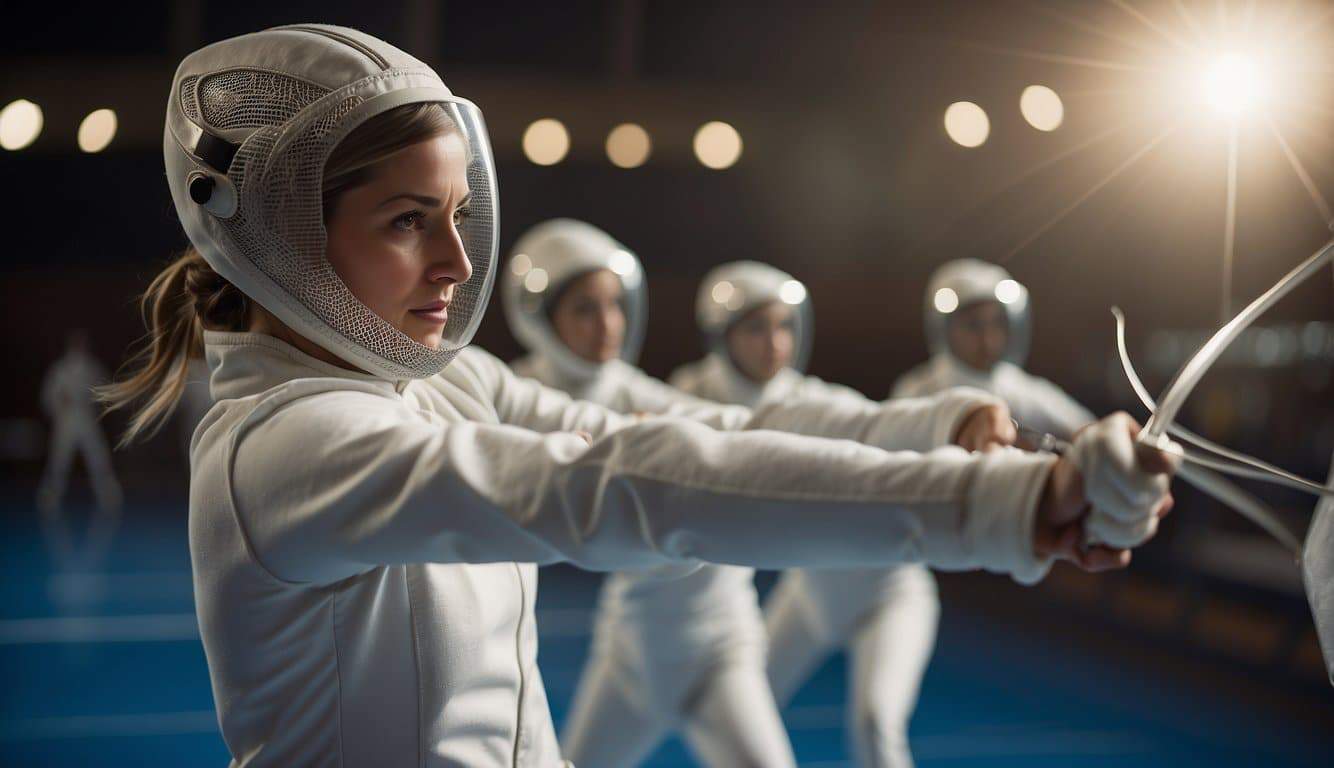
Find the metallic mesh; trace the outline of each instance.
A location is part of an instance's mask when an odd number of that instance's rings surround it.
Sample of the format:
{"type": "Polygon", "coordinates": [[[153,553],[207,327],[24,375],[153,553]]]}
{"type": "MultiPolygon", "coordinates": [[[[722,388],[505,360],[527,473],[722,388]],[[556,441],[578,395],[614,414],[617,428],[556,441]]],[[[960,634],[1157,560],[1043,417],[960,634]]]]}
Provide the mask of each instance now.
{"type": "Polygon", "coordinates": [[[190,76],[182,80],[180,87],[180,98],[183,111],[190,120],[197,123],[201,122],[198,109],[195,91],[195,86],[198,80],[198,76],[190,76]]]}
{"type": "Polygon", "coordinates": [[[228,70],[207,75],[199,82],[198,95],[200,115],[204,123],[218,130],[272,126],[278,125],[292,118],[303,109],[326,95],[329,90],[292,77],[266,71],[242,68],[228,70]]]}

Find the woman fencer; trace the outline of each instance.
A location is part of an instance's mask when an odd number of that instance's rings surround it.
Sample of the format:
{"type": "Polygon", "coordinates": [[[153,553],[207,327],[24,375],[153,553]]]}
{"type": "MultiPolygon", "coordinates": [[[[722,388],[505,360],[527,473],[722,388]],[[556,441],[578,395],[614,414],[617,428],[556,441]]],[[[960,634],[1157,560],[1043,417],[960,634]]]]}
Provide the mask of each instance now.
{"type": "Polygon", "coordinates": [[[945,263],[934,272],[928,283],[924,307],[925,326],[931,359],[903,375],[893,388],[892,397],[918,397],[961,386],[975,387],[992,393],[1004,400],[1020,425],[1067,440],[1096,417],[1050,381],[1031,375],[1022,368],[1029,347],[1031,330],[1031,308],[1027,289],[1000,266],[973,259],[961,259],[945,263]]]}
{"type": "MultiPolygon", "coordinates": [[[[764,614],[769,640],[768,675],[777,701],[785,704],[825,657],[841,646],[850,650],[848,727],[858,763],[870,766],[912,766],[906,730],[934,644],[939,608],[934,578],[923,564],[904,564],[885,569],[796,569],[785,572],[765,604],[764,614]]],[[[743,261],[720,266],[707,275],[698,294],[696,315],[710,352],[703,359],[678,369],[669,380],[685,392],[718,401],[756,407],[769,402],[868,403],[857,391],[802,374],[812,346],[812,309],[807,289],[787,273],[759,262],[743,261]]]]}
{"type": "Polygon", "coordinates": [[[1129,417],[1110,418],[1083,433],[1069,457],[946,449],[926,455],[763,431],[728,433],[674,417],[634,421],[517,377],[484,351],[466,348],[485,308],[494,275],[496,193],[490,148],[477,108],[452,94],[429,67],[390,45],[352,29],[294,24],[214,43],[186,57],[173,78],[163,139],[172,200],[194,248],[162,271],[144,296],[149,332],[140,368],[105,394],[113,408],[144,398],[130,423],[130,437],[154,430],[173,408],[190,356],[206,355],[215,404],[195,433],[191,454],[190,541],[197,611],[223,736],[236,766],[387,765],[552,766],[562,762],[536,664],[535,564],[563,561],[602,570],[645,568],[700,560],[767,567],[847,563],[867,566],[915,558],[948,568],[987,568],[1037,580],[1058,556],[1092,567],[1123,565],[1168,506],[1168,458],[1160,453],[1135,454],[1129,417]],[[1099,528],[1111,546],[1083,552],[1079,536],[1099,528]]]}

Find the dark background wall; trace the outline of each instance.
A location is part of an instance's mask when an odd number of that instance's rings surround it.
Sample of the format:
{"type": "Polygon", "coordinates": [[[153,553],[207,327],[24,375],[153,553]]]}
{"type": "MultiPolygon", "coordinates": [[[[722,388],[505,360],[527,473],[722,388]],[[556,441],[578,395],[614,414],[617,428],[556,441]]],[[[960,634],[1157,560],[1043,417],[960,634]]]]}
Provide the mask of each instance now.
{"type": "MultiPolygon", "coordinates": [[[[274,24],[314,20],[352,25],[394,41],[437,66],[450,86],[484,108],[496,146],[502,199],[502,253],[529,226],[552,216],[572,216],[598,223],[640,253],[650,278],[651,324],[642,365],[659,376],[700,353],[691,318],[696,282],[710,266],[752,257],[781,266],[809,283],[818,319],[812,372],[879,397],[926,353],[921,321],[923,283],[936,265],[961,255],[1003,261],[1033,292],[1036,321],[1031,367],[1099,408],[1133,405],[1114,365],[1112,304],[1130,315],[1132,349],[1141,355],[1151,330],[1212,328],[1219,320],[1226,189],[1227,125],[1198,104],[1193,71],[1169,36],[1193,42],[1239,33],[1280,43],[1295,63],[1279,80],[1268,112],[1326,199],[1334,197],[1334,111],[1330,56],[1334,34],[1319,2],[1235,7],[1222,19],[1215,4],[1186,4],[1199,31],[1170,3],[1139,3],[1146,22],[1110,3],[998,2],[711,3],[707,2],[437,3],[390,0],[379,2],[72,4],[56,15],[35,7],[17,9],[0,63],[0,103],[24,96],[44,105],[48,126],[33,147],[0,154],[2,304],[11,374],[0,385],[7,417],[36,417],[39,373],[59,354],[67,328],[89,328],[99,357],[117,363],[141,330],[133,298],[184,239],[170,206],[160,160],[161,105],[177,58],[199,44],[274,24]],[[722,172],[707,170],[689,156],[692,131],[714,118],[732,122],[746,143],[740,163],[722,172]],[[557,117],[569,125],[575,146],[564,163],[535,166],[519,150],[523,128],[539,117],[557,117]],[[654,153],[641,169],[615,169],[600,148],[608,128],[627,119],[642,123],[654,137],[654,153]],[[979,103],[991,118],[991,138],[977,150],[954,145],[941,129],[942,110],[956,99],[979,103]],[[1035,131],[1019,116],[1018,94],[1033,82],[1050,86],[1065,100],[1066,122],[1052,134],[1035,131]],[[81,115],[101,105],[118,109],[121,131],[107,152],[89,156],[74,149],[74,130],[81,115]]],[[[1234,290],[1237,305],[1252,298],[1330,236],[1320,213],[1262,118],[1241,125],[1234,290]]],[[[1293,421],[1269,429],[1306,432],[1311,462],[1321,465],[1333,442],[1329,376],[1278,369],[1248,373],[1262,390],[1286,391],[1293,421]]],[[[1328,279],[1307,285],[1265,320],[1269,323],[1333,320],[1328,279]]],[[[519,353],[499,311],[489,314],[478,341],[506,359],[519,353]]],[[[151,446],[122,459],[158,465],[151,446]]],[[[1152,387],[1164,384],[1167,371],[1146,373],[1152,387]]]]}

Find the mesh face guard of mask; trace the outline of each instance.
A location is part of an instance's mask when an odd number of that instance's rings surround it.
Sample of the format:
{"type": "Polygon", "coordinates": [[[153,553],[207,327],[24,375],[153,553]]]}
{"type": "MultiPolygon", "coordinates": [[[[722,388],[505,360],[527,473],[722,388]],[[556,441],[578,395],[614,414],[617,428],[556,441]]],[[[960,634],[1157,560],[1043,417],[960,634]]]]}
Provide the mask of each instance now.
{"type": "Polygon", "coordinates": [[[569,219],[554,219],[533,227],[516,241],[506,268],[500,278],[502,299],[507,319],[514,334],[531,353],[548,357],[564,374],[579,378],[590,378],[602,367],[574,354],[558,335],[550,319],[556,300],[575,278],[600,270],[608,270],[620,280],[622,290],[621,306],[625,316],[625,329],[620,358],[632,364],[637,362],[642,345],[647,319],[646,283],[641,263],[632,252],[605,232],[585,222],[569,219]]]}
{"type": "Polygon", "coordinates": [[[791,308],[791,321],[794,340],[793,357],[789,367],[798,372],[804,372],[809,362],[813,340],[813,314],[808,291],[804,285],[788,273],[763,263],[752,261],[738,261],[719,266],[707,274],[697,294],[696,309],[697,322],[709,351],[735,367],[727,346],[726,336],[729,329],[751,311],[769,303],[780,303],[791,308]]]}
{"type": "Polygon", "coordinates": [[[925,325],[929,347],[933,355],[949,351],[948,326],[952,314],[971,305],[986,301],[999,302],[1005,311],[1009,330],[1007,347],[1002,359],[1021,366],[1025,363],[1031,338],[1031,315],[1028,291],[1002,267],[975,259],[961,259],[946,263],[936,270],[928,282],[925,300],[925,325]]]}
{"type": "Polygon", "coordinates": [[[306,338],[361,369],[388,379],[419,378],[437,374],[472,338],[487,305],[493,281],[498,226],[495,172],[490,145],[480,111],[471,103],[452,94],[432,69],[392,45],[351,29],[315,24],[279,27],[218,42],[189,55],[178,68],[169,98],[164,136],[164,155],[168,179],[177,213],[191,242],[220,275],[306,338]],[[472,268],[472,278],[455,287],[440,347],[434,350],[413,340],[358,301],[328,263],[321,191],[325,164],[336,144],[367,119],[410,103],[438,103],[468,146],[467,180],[471,194],[469,213],[456,228],[472,268]]]}

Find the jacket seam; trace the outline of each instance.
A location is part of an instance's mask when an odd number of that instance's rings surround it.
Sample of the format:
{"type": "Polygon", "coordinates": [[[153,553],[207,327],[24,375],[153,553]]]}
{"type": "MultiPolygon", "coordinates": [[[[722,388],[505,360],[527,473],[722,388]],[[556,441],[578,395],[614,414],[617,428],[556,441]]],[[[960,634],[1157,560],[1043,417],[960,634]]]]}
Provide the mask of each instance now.
{"type": "Polygon", "coordinates": [[[332,627],[337,688],[335,697],[338,714],[338,738],[339,760],[340,766],[346,764],[343,736],[344,732],[342,698],[343,700],[343,686],[341,672],[341,650],[338,643],[337,594],[330,595],[332,622],[332,627]]]}
{"type": "Polygon", "coordinates": [[[408,603],[409,619],[411,631],[411,643],[413,658],[414,680],[417,691],[416,733],[417,765],[424,766],[425,762],[422,747],[422,714],[425,709],[423,701],[424,691],[423,692],[418,635],[417,618],[413,593],[409,579],[408,569],[405,565],[402,569],[405,592],[408,603]]]}

